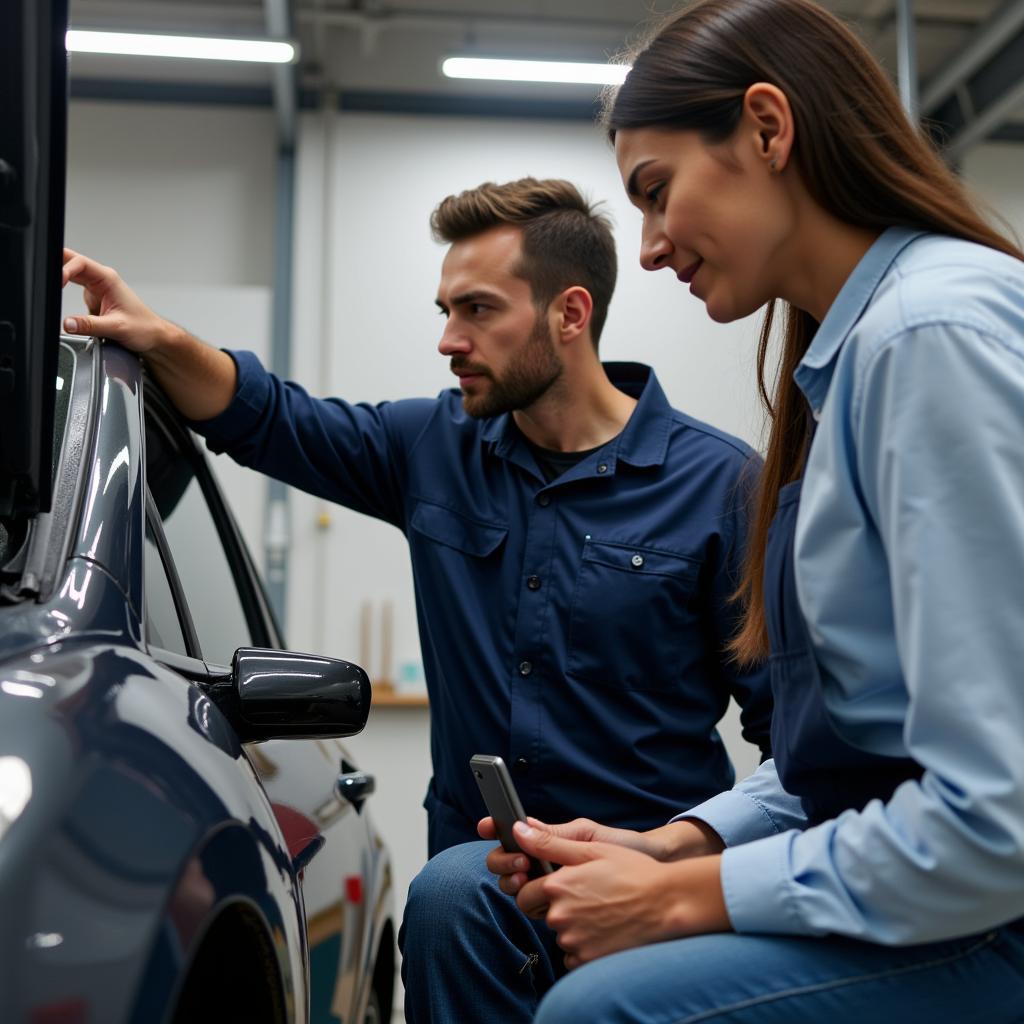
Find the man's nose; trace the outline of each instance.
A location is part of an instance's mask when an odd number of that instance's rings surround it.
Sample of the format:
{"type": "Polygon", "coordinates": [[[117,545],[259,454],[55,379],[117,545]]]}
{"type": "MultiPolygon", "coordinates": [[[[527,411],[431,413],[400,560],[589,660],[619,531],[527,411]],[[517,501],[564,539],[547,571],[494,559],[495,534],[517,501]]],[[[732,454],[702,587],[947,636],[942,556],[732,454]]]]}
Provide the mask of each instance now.
{"type": "Polygon", "coordinates": [[[442,355],[447,356],[469,352],[472,347],[469,340],[461,330],[449,320],[446,325],[438,345],[438,350],[442,355]]]}

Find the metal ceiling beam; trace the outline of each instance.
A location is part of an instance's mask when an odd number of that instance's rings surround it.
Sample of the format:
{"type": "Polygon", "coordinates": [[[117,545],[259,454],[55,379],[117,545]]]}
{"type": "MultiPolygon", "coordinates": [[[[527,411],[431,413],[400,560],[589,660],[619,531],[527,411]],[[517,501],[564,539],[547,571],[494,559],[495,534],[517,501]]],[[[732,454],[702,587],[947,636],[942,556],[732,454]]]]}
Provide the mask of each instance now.
{"type": "Polygon", "coordinates": [[[921,94],[921,112],[926,115],[932,113],[979,69],[993,57],[1024,28],[1024,0],[1008,0],[987,21],[979,26],[960,52],[927,83],[921,94]]]}
{"type": "Polygon", "coordinates": [[[970,147],[983,140],[1002,125],[1024,101],[1024,0],[1008,0],[977,30],[957,57],[928,83],[921,97],[921,112],[927,119],[926,127],[943,149],[948,160],[955,166],[970,147]]]}
{"type": "MultiPolygon", "coordinates": [[[[290,149],[294,148],[297,104],[297,77],[295,64],[272,65],[273,90],[279,130],[279,145],[290,149]]],[[[285,41],[294,40],[294,20],[291,0],[264,0],[266,29],[270,38],[285,41]]]]}
{"type": "MultiPolygon", "coordinates": [[[[295,155],[298,94],[296,64],[272,66],[272,88],[278,125],[278,150],[275,189],[274,277],[273,283],[270,366],[273,372],[284,378],[291,375],[291,328],[293,297],[294,242],[295,155]]],[[[287,487],[278,480],[270,480],[267,487],[264,523],[264,544],[268,598],[280,624],[285,623],[289,557],[291,542],[289,495],[287,487]]],[[[291,0],[264,0],[267,32],[272,39],[293,40],[294,19],[291,0]]]]}
{"type": "Polygon", "coordinates": [[[913,0],[898,0],[897,8],[898,24],[898,42],[897,47],[899,91],[903,105],[911,122],[916,124],[918,117],[918,81],[916,28],[914,18],[913,0]]]}

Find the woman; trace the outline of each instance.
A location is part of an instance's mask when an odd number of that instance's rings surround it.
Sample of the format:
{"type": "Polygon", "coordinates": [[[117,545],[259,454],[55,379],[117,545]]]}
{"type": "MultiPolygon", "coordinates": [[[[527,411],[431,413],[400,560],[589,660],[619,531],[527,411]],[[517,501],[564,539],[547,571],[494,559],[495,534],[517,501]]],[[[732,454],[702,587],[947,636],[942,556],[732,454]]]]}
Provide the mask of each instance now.
{"type": "Polygon", "coordinates": [[[809,0],[704,0],[669,22],[635,58],[633,71],[607,105],[606,122],[626,188],[643,215],[642,265],[675,273],[721,322],[749,315],[768,302],[759,360],[761,388],[771,414],[770,440],[742,595],[747,617],[733,649],[744,660],[771,653],[774,692],[773,759],[735,788],[646,837],[581,822],[523,829],[519,841],[527,853],[568,866],[545,879],[527,881],[518,857],[495,850],[488,863],[529,916],[546,916],[573,970],[541,1002],[537,1023],[903,1021],[1020,1023],[1024,1012],[1024,257],[980,218],[960,186],[906,120],[888,79],[851,32],[809,0]],[[765,387],[765,365],[776,300],[787,304],[776,387],[765,387]]]}

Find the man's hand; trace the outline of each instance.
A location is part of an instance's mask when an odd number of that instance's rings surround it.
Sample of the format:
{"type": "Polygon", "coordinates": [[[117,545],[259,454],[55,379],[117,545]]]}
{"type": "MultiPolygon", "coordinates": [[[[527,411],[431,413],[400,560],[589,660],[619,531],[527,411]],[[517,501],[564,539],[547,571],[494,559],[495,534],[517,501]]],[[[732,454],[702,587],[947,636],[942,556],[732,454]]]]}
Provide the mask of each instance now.
{"type": "Polygon", "coordinates": [[[553,874],[527,882],[517,894],[517,905],[531,918],[543,917],[555,932],[569,969],[614,952],[687,935],[731,930],[720,881],[720,856],[714,855],[664,863],[622,844],[568,839],[553,832],[515,824],[516,839],[527,854],[564,866],[553,874]]]}
{"type": "Polygon", "coordinates": [[[202,342],[183,329],[158,316],[128,287],[115,270],[69,249],[64,249],[63,284],[74,283],[82,286],[89,315],[76,315],[65,320],[64,326],[67,333],[92,335],[116,341],[142,356],[171,401],[183,416],[194,421],[207,420],[223,412],[231,403],[238,385],[235,361],[227,354],[202,342]]]}
{"type": "Polygon", "coordinates": [[[101,337],[115,340],[136,353],[146,353],[167,342],[179,329],[161,318],[148,308],[120,277],[116,271],[70,249],[64,249],[62,285],[73,283],[83,286],[85,303],[90,315],[78,315],[65,319],[64,326],[68,333],[101,337]]]}

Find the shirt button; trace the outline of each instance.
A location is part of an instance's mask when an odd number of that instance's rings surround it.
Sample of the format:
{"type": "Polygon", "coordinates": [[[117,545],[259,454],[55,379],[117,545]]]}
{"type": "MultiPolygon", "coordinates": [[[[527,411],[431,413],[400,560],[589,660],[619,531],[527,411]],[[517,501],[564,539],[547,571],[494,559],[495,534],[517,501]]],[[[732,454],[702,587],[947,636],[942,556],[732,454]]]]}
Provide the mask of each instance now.
{"type": "Polygon", "coordinates": [[[631,564],[636,568],[641,568],[644,564],[644,559],[642,555],[638,554],[634,554],[631,559],[631,564]]]}
{"type": "Polygon", "coordinates": [[[518,669],[520,675],[524,677],[529,676],[533,667],[531,662],[527,661],[524,661],[519,664],[518,669]]]}
{"type": "Polygon", "coordinates": [[[527,580],[527,587],[533,591],[540,589],[541,585],[541,578],[535,575],[530,575],[527,580]]]}
{"type": "Polygon", "coordinates": [[[524,757],[520,757],[515,760],[514,765],[515,770],[519,773],[524,773],[530,768],[530,763],[528,759],[524,757]]]}
{"type": "Polygon", "coordinates": [[[551,499],[547,493],[543,493],[538,495],[536,500],[539,505],[543,507],[547,507],[550,503],[551,499]]]}
{"type": "Polygon", "coordinates": [[[608,468],[607,464],[602,462],[597,465],[597,471],[600,475],[606,473],[608,468]]]}

